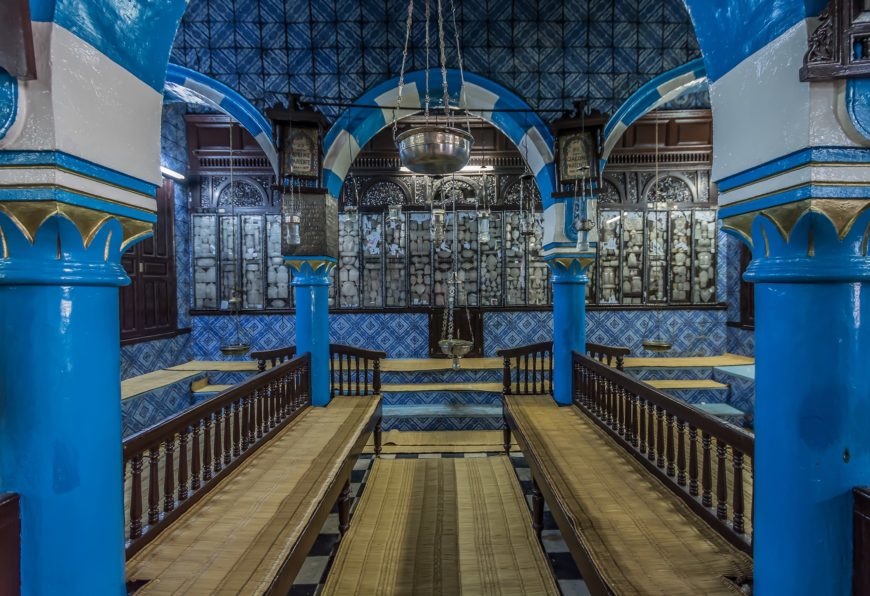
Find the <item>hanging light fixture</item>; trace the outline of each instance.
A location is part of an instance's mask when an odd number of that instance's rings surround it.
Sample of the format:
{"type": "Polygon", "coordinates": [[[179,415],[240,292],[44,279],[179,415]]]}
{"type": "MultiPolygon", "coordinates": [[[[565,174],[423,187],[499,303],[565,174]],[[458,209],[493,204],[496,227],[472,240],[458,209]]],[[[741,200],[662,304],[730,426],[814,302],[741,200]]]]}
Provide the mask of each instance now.
{"type": "MultiPolygon", "coordinates": [[[[443,109],[446,124],[442,125],[430,123],[429,57],[430,45],[430,9],[429,0],[425,0],[425,52],[426,56],[424,116],[426,125],[413,128],[399,134],[397,125],[403,96],[405,69],[413,20],[413,10],[414,0],[409,0],[406,22],[406,33],[400,72],[398,98],[393,128],[394,138],[402,164],[410,171],[418,174],[439,175],[457,172],[468,164],[474,140],[470,130],[470,121],[466,110],[466,129],[459,128],[455,121],[454,110],[450,103],[447,78],[446,49],[442,0],[437,0],[438,40],[442,81],[443,109]]],[[[455,8],[451,0],[455,41],[460,77],[462,83],[460,102],[466,109],[464,75],[460,44],[455,21],[455,8]]]]}

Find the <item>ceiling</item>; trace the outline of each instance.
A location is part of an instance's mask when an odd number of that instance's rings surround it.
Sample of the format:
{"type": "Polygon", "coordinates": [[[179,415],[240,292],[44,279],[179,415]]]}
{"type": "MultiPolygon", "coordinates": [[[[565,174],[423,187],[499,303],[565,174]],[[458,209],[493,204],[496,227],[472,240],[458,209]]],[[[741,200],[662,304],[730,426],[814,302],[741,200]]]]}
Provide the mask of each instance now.
{"type": "MultiPolygon", "coordinates": [[[[588,98],[593,107],[611,114],[629,95],[652,77],[701,55],[683,0],[455,0],[465,68],[495,81],[516,92],[550,121],[569,106],[572,98],[588,98]]],[[[171,61],[204,73],[232,86],[260,109],[285,99],[287,93],[351,102],[372,86],[399,75],[407,2],[403,0],[191,0],[175,41],[171,61]]],[[[416,70],[425,67],[422,24],[424,0],[416,0],[414,39],[407,69],[416,70]]],[[[679,107],[707,107],[705,92],[683,99],[679,107]]],[[[321,108],[332,120],[342,109],[338,107],[321,108]]],[[[448,66],[456,66],[455,51],[449,50],[448,66]]],[[[447,35],[453,34],[448,21],[447,35]]]]}

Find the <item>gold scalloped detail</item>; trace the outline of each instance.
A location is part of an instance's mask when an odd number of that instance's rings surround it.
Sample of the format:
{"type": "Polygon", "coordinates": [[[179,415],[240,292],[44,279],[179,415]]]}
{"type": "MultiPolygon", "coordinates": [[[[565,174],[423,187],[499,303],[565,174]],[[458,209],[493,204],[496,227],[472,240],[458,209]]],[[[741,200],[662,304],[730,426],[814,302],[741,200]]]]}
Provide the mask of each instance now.
{"type": "Polygon", "coordinates": [[[294,271],[298,274],[301,274],[302,267],[306,264],[310,266],[312,271],[317,272],[322,267],[327,274],[335,267],[336,262],[324,259],[295,258],[285,260],[285,263],[294,271]]]}
{"type": "MultiPolygon", "coordinates": [[[[116,219],[120,222],[123,232],[121,247],[122,252],[132,243],[152,233],[154,223],[113,215],[102,211],[55,201],[9,201],[0,203],[0,212],[4,213],[12,220],[29,242],[33,243],[39,228],[52,216],[59,215],[71,221],[79,230],[85,248],[89,247],[102,227],[110,220],[116,219]]],[[[108,256],[112,234],[109,234],[104,253],[108,256]]],[[[3,240],[4,256],[9,257],[5,237],[3,240]]]]}
{"type": "Polygon", "coordinates": [[[723,221],[723,228],[739,233],[752,247],[751,230],[756,216],[762,215],[768,218],[778,230],[783,238],[787,241],[799,220],[808,212],[817,213],[826,217],[835,228],[841,241],[851,230],[859,216],[870,207],[870,199],[807,199],[800,201],[786,204],[726,218],[723,221]]]}
{"type": "Polygon", "coordinates": [[[593,265],[595,262],[595,257],[577,256],[572,256],[568,257],[556,257],[551,260],[568,270],[577,262],[583,268],[593,265]]]}

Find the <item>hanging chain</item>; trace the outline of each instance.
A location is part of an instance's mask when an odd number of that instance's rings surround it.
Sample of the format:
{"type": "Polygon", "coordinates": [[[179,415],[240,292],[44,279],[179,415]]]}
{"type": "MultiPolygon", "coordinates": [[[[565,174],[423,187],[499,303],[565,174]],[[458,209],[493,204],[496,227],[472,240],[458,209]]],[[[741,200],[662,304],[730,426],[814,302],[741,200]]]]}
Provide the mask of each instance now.
{"type": "Polygon", "coordinates": [[[464,75],[464,69],[460,38],[456,18],[455,4],[454,0],[450,0],[450,4],[452,17],[452,22],[454,30],[454,35],[457,52],[457,57],[460,76],[461,88],[459,101],[465,112],[466,127],[468,132],[471,132],[466,91],[464,75]]]}
{"type": "Polygon", "coordinates": [[[437,0],[438,33],[439,39],[440,61],[442,80],[443,104],[448,126],[452,126],[453,119],[450,108],[446,61],[446,47],[443,22],[442,0],[437,0]]]}
{"type": "Polygon", "coordinates": [[[408,53],[411,32],[413,21],[413,14],[414,0],[409,0],[406,21],[406,31],[400,73],[397,104],[394,113],[393,131],[394,141],[396,137],[398,129],[398,123],[402,101],[404,86],[404,77],[408,53]]]}
{"type": "Polygon", "coordinates": [[[430,68],[430,23],[431,17],[430,4],[430,0],[425,0],[425,60],[426,64],[425,73],[425,121],[427,126],[429,125],[430,107],[431,98],[430,93],[430,78],[429,74],[430,68]]]}

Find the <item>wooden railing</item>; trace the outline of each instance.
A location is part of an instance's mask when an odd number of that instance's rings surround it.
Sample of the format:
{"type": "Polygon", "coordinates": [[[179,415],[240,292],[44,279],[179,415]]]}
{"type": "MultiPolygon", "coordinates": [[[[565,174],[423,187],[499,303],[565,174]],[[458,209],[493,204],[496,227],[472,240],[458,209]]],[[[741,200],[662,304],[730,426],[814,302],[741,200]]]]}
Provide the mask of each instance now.
{"type": "MultiPolygon", "coordinates": [[[[385,352],[375,351],[339,344],[330,344],[329,348],[330,358],[330,392],[332,396],[341,395],[352,395],[356,396],[380,394],[381,382],[380,361],[388,356],[385,352]]],[[[258,370],[262,372],[267,369],[267,363],[273,366],[295,356],[296,346],[288,346],[272,350],[253,352],[250,357],[258,361],[258,370]]]]}
{"type": "Polygon", "coordinates": [[[751,554],[752,473],[750,464],[754,454],[754,437],[740,428],[730,425],[666,394],[622,372],[582,355],[573,353],[573,389],[574,403],[712,526],[739,548],[751,554]]]}
{"type": "Polygon", "coordinates": [[[21,539],[20,510],[19,495],[12,493],[0,493],[0,594],[5,595],[20,594],[20,561],[21,539]]]}
{"type": "Polygon", "coordinates": [[[542,342],[525,346],[497,351],[497,355],[503,358],[503,395],[537,395],[553,393],[553,342],[542,342]]]}
{"type": "Polygon", "coordinates": [[[385,352],[369,350],[340,344],[330,344],[330,361],[331,395],[351,395],[355,396],[379,394],[381,389],[381,380],[380,361],[388,356],[385,352]]]}
{"type": "Polygon", "coordinates": [[[853,489],[854,506],[853,510],[853,595],[865,595],[870,594],[870,487],[861,487],[853,489]]]}
{"type": "MultiPolygon", "coordinates": [[[[553,342],[542,342],[525,346],[497,351],[497,355],[503,358],[503,394],[508,395],[536,395],[553,393],[553,342]]],[[[586,351],[592,358],[610,366],[615,365],[618,370],[623,370],[625,356],[630,354],[630,349],[626,347],[586,343],[586,351]]]]}
{"type": "Polygon", "coordinates": [[[137,552],[303,410],[310,402],[310,356],[305,354],[275,367],[225,391],[191,409],[128,438],[123,443],[128,542],[125,549],[128,558],[137,552]],[[147,504],[143,503],[147,486],[147,504]]]}
{"type": "Polygon", "coordinates": [[[250,354],[250,357],[258,362],[258,371],[263,373],[267,368],[267,363],[274,367],[281,363],[291,359],[296,355],[296,346],[291,346],[283,347],[272,350],[257,351],[250,354]]]}
{"type": "Polygon", "coordinates": [[[586,343],[586,352],[588,356],[598,361],[613,367],[619,370],[624,370],[624,358],[632,352],[629,348],[621,346],[612,346],[590,343],[586,343]]]}

